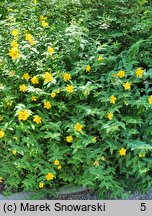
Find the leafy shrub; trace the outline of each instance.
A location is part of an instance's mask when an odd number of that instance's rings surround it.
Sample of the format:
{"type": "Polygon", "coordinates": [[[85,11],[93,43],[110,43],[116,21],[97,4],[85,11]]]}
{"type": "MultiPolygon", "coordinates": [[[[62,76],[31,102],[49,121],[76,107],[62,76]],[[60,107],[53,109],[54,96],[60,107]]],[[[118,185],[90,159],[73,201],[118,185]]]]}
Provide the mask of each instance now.
{"type": "MultiPolygon", "coordinates": [[[[136,40],[128,50],[122,50],[121,39],[119,43],[111,43],[95,38],[89,30],[88,22],[90,18],[89,14],[91,1],[82,9],[83,2],[79,3],[67,1],[52,3],[48,1],[36,2],[22,2],[15,8],[17,1],[9,7],[5,5],[10,14],[1,21],[1,47],[0,58],[1,62],[0,71],[0,95],[1,99],[0,104],[1,111],[0,115],[0,156],[1,160],[0,175],[0,181],[6,188],[6,192],[22,190],[37,191],[41,194],[52,193],[61,186],[68,185],[79,185],[98,190],[100,197],[105,198],[108,190],[112,197],[121,197],[124,190],[131,185],[134,190],[138,188],[144,191],[148,189],[152,183],[151,175],[152,123],[151,119],[152,99],[151,83],[152,71],[150,64],[150,49],[148,53],[144,69],[139,58],[143,40],[136,40]],[[68,13],[69,17],[63,15],[68,13]],[[49,12],[45,8],[50,8],[49,12]]],[[[107,30],[109,39],[111,35],[107,30]]]]}

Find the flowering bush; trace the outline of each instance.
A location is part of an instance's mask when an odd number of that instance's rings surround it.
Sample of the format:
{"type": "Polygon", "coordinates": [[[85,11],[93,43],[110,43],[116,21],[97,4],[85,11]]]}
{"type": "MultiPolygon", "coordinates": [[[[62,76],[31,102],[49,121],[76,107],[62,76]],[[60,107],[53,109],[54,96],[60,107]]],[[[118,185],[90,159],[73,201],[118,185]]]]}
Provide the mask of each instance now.
{"type": "Polygon", "coordinates": [[[1,160],[0,175],[0,184],[6,188],[6,193],[13,190],[37,191],[41,194],[52,193],[61,186],[68,185],[79,185],[98,190],[101,197],[105,198],[108,190],[113,197],[121,197],[124,189],[131,185],[132,189],[139,188],[146,191],[152,184],[151,171],[152,162],[151,158],[152,140],[152,92],[151,88],[152,70],[132,62],[124,55],[117,57],[112,53],[113,45],[103,44],[90,38],[87,27],[73,19],[71,23],[62,21],[59,17],[56,22],[45,11],[40,14],[39,7],[31,3],[32,7],[29,6],[27,15],[23,13],[25,4],[24,0],[19,9],[9,9],[9,15],[1,21],[1,27],[4,26],[1,37],[0,68],[0,108],[0,156],[1,160]]]}

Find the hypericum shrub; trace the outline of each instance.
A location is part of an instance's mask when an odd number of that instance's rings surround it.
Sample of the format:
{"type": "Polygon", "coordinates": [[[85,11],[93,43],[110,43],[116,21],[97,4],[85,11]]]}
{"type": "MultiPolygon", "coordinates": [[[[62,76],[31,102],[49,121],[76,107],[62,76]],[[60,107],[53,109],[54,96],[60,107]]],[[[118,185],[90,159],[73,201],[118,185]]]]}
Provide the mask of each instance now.
{"type": "Polygon", "coordinates": [[[151,172],[152,126],[152,92],[151,87],[152,69],[147,70],[139,65],[135,67],[131,61],[123,57],[117,67],[114,63],[116,59],[112,52],[112,48],[88,37],[86,29],[79,23],[63,24],[61,29],[58,23],[53,24],[51,20],[44,14],[36,14],[32,12],[31,18],[25,22],[16,22],[16,13],[12,12],[1,24],[2,32],[1,36],[0,69],[0,157],[1,161],[0,170],[0,180],[1,188],[6,190],[5,192],[22,190],[27,191],[37,191],[41,194],[52,193],[61,186],[70,185],[79,185],[98,190],[101,197],[105,198],[108,192],[114,197],[122,197],[123,191],[131,185],[131,189],[147,190],[152,184],[151,172]]]}

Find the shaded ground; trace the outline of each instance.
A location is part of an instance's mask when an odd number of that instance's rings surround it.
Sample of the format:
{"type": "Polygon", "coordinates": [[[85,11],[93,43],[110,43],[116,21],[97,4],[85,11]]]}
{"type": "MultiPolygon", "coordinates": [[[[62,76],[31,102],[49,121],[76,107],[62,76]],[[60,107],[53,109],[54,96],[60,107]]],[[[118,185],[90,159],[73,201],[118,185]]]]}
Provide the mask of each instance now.
{"type": "MultiPolygon", "coordinates": [[[[97,200],[99,199],[97,193],[94,191],[90,190],[86,190],[86,191],[75,193],[73,193],[65,195],[61,195],[57,197],[57,200],[97,200]]],[[[152,187],[146,194],[142,194],[139,192],[138,191],[133,194],[130,196],[129,196],[127,200],[152,200],[152,187]]]]}
{"type": "Polygon", "coordinates": [[[86,190],[86,191],[75,193],[64,195],[60,195],[55,199],[60,200],[97,200],[98,198],[97,193],[91,190],[86,190]]]}
{"type": "MultiPolygon", "coordinates": [[[[99,200],[99,198],[96,191],[90,190],[85,190],[83,191],[75,192],[66,194],[58,195],[59,196],[55,199],[50,197],[45,197],[41,200],[99,200]]],[[[4,197],[1,193],[0,196],[0,200],[26,200],[30,199],[28,198],[30,194],[27,192],[21,192],[17,193],[14,193],[8,197],[4,197]]],[[[139,192],[138,191],[134,193],[127,198],[127,200],[152,200],[152,187],[146,194],[142,194],[139,192]]],[[[110,197],[109,200],[112,200],[110,197]]],[[[108,199],[109,198],[105,199],[108,200],[108,199]]],[[[116,200],[118,200],[117,198],[116,200]]]]}

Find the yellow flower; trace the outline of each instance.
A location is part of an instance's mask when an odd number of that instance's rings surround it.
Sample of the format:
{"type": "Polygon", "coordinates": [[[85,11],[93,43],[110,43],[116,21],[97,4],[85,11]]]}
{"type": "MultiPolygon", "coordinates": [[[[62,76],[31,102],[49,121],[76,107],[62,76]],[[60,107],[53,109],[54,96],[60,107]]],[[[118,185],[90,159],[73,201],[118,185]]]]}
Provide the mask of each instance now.
{"type": "Polygon", "coordinates": [[[103,156],[101,158],[102,161],[105,161],[107,159],[105,158],[107,157],[103,156]]]}
{"type": "Polygon", "coordinates": [[[34,96],[32,96],[31,99],[33,101],[37,101],[37,98],[34,96]]]}
{"type": "Polygon", "coordinates": [[[115,102],[117,99],[113,94],[110,98],[110,103],[115,104],[115,102]]]}
{"type": "Polygon", "coordinates": [[[60,165],[56,168],[58,168],[58,170],[62,169],[62,166],[60,165]]]}
{"type": "Polygon", "coordinates": [[[123,84],[123,87],[126,89],[124,90],[129,90],[131,87],[131,83],[127,81],[127,82],[123,84]]]}
{"type": "Polygon", "coordinates": [[[42,14],[40,17],[41,22],[42,20],[46,20],[47,18],[48,17],[44,17],[42,14]]]}
{"type": "Polygon", "coordinates": [[[40,124],[42,121],[41,117],[40,117],[37,115],[35,115],[33,119],[34,122],[36,122],[36,124],[40,124]]]}
{"type": "Polygon", "coordinates": [[[21,54],[20,54],[18,49],[16,48],[11,48],[9,54],[9,55],[13,60],[17,59],[21,57],[21,54]]]}
{"type": "Polygon", "coordinates": [[[28,34],[25,35],[25,39],[26,41],[30,41],[34,38],[33,37],[32,35],[28,33],[28,34]]]}
{"type": "Polygon", "coordinates": [[[87,71],[85,72],[90,72],[91,68],[90,65],[87,65],[85,69],[87,71]]]}
{"type": "Polygon", "coordinates": [[[60,89],[57,89],[56,92],[57,94],[60,93],[60,89]]]}
{"type": "Polygon", "coordinates": [[[25,120],[23,121],[27,120],[27,119],[30,115],[31,114],[27,111],[29,110],[21,110],[23,111],[18,111],[18,120],[25,120]]]}
{"type": "Polygon", "coordinates": [[[33,40],[29,40],[30,45],[35,45],[36,43],[37,42],[33,40]]]}
{"type": "Polygon", "coordinates": [[[56,93],[54,92],[53,92],[49,95],[53,98],[56,97],[56,93]]]}
{"type": "Polygon", "coordinates": [[[98,61],[103,61],[104,60],[103,56],[100,55],[98,58],[98,61]]]}
{"type": "Polygon", "coordinates": [[[121,78],[123,78],[125,75],[125,71],[121,70],[120,70],[117,75],[121,78]]]}
{"type": "Polygon", "coordinates": [[[74,127],[75,130],[80,132],[81,131],[82,131],[83,126],[79,123],[77,122],[74,127]]]}
{"type": "Polygon", "coordinates": [[[152,105],[152,95],[151,95],[148,100],[150,105],[151,103],[152,105]]]}
{"type": "Polygon", "coordinates": [[[74,87],[71,85],[67,85],[66,87],[66,91],[70,93],[74,92],[74,87]]]}
{"type": "Polygon", "coordinates": [[[55,160],[54,163],[54,165],[59,165],[60,161],[59,163],[59,160],[55,160]]]}
{"type": "Polygon", "coordinates": [[[51,73],[47,72],[44,74],[44,81],[45,83],[52,82],[53,78],[51,73]]]}
{"type": "Polygon", "coordinates": [[[68,73],[64,73],[63,77],[64,75],[64,81],[69,81],[71,79],[71,75],[68,73]]]}
{"type": "Polygon", "coordinates": [[[33,36],[29,33],[28,32],[25,36],[25,40],[27,41],[32,45],[36,44],[36,41],[34,41],[33,36]]]}
{"type": "Polygon", "coordinates": [[[4,178],[0,177],[0,183],[2,183],[3,179],[4,178]]]}
{"type": "Polygon", "coordinates": [[[36,76],[33,76],[31,79],[32,84],[39,84],[39,80],[38,79],[36,76]]]}
{"type": "Polygon", "coordinates": [[[113,116],[113,113],[111,112],[109,112],[107,116],[108,119],[111,120],[112,120],[113,116]]]}
{"type": "Polygon", "coordinates": [[[0,131],[0,138],[2,138],[6,135],[5,134],[1,129],[0,131]]]}
{"type": "Polygon", "coordinates": [[[48,47],[48,52],[51,54],[55,53],[54,52],[54,48],[52,47],[48,47]]]}
{"type": "Polygon", "coordinates": [[[139,157],[141,158],[145,157],[145,153],[139,153],[139,157]]]}
{"type": "Polygon", "coordinates": [[[27,82],[30,78],[29,74],[28,73],[24,73],[23,78],[27,80],[27,82]]]}
{"type": "Polygon", "coordinates": [[[125,148],[121,148],[121,150],[119,150],[119,152],[121,156],[125,156],[126,154],[126,149],[125,148]]]}
{"type": "Polygon", "coordinates": [[[20,45],[15,41],[14,40],[11,42],[11,46],[14,48],[16,48],[20,45]]]}
{"type": "Polygon", "coordinates": [[[48,23],[44,20],[42,20],[42,27],[44,27],[48,26],[48,23]]]}
{"type": "Polygon", "coordinates": [[[94,166],[97,166],[95,167],[99,166],[99,162],[97,161],[95,161],[94,164],[94,166]]]}
{"type": "Polygon", "coordinates": [[[15,156],[17,152],[15,148],[12,152],[15,156]]]}
{"type": "Polygon", "coordinates": [[[50,109],[52,105],[51,104],[51,103],[47,101],[48,102],[44,102],[44,108],[46,109],[50,109]]]}
{"type": "Polygon", "coordinates": [[[46,176],[47,182],[49,180],[53,180],[54,176],[53,174],[49,172],[46,176]]]}
{"type": "Polygon", "coordinates": [[[66,139],[67,142],[71,143],[73,139],[74,138],[70,135],[71,136],[67,136],[66,139]]]}
{"type": "Polygon", "coordinates": [[[43,188],[44,187],[44,183],[40,182],[39,184],[39,188],[43,188]]]}
{"type": "Polygon", "coordinates": [[[22,84],[24,85],[20,85],[19,88],[20,91],[25,92],[27,88],[26,85],[22,84]]]}
{"type": "Polygon", "coordinates": [[[97,138],[95,136],[94,138],[93,136],[92,141],[96,142],[97,138]]]}
{"type": "Polygon", "coordinates": [[[142,77],[144,70],[143,71],[140,67],[138,68],[137,69],[135,73],[137,77],[142,77]]]}
{"type": "Polygon", "coordinates": [[[14,36],[17,36],[19,33],[18,29],[13,29],[11,33],[13,37],[14,36]]]}

